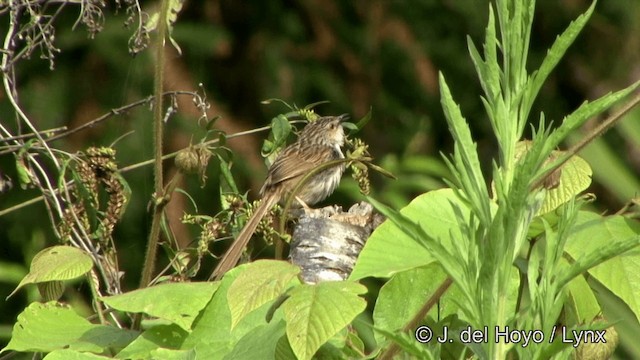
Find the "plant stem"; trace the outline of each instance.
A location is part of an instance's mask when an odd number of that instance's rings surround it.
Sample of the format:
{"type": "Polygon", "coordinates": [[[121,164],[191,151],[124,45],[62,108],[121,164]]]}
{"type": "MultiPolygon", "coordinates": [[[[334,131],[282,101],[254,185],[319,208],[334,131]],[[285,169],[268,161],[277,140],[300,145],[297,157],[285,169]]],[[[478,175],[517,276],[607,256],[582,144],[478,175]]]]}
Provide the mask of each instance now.
{"type": "Polygon", "coordinates": [[[166,18],[168,10],[169,0],[162,0],[160,13],[157,31],[156,58],[154,82],[154,92],[155,102],[153,123],[155,156],[154,157],[154,184],[153,207],[153,214],[152,223],[148,240],[144,265],[140,282],[140,289],[148,286],[154,270],[161,226],[161,216],[165,205],[166,205],[163,182],[163,166],[162,162],[163,134],[163,85],[165,60],[164,51],[164,47],[166,32],[166,18]]]}
{"type": "Polygon", "coordinates": [[[629,101],[622,105],[620,109],[614,113],[602,122],[594,129],[565,153],[562,158],[558,159],[553,165],[533,182],[532,189],[540,187],[543,183],[555,170],[559,168],[572,157],[598,137],[602,135],[620,120],[624,117],[623,116],[640,103],[640,92],[637,92],[629,101]]]}
{"type": "MultiPolygon", "coordinates": [[[[433,294],[422,307],[404,327],[403,332],[413,331],[426,316],[431,309],[440,299],[452,284],[453,280],[448,276],[440,285],[433,294]]],[[[393,343],[377,358],[380,360],[392,360],[399,350],[400,349],[397,343],[393,343]]]]}

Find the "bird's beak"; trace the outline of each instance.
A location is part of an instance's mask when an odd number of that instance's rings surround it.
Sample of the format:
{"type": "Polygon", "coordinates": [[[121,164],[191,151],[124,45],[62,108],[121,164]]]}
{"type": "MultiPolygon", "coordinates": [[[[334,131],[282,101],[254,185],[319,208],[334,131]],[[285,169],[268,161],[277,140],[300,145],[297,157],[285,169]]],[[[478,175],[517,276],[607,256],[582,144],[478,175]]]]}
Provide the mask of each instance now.
{"type": "Polygon", "coordinates": [[[338,117],[340,121],[340,122],[344,122],[350,119],[350,116],[349,115],[345,113],[346,114],[339,115],[338,117]]]}

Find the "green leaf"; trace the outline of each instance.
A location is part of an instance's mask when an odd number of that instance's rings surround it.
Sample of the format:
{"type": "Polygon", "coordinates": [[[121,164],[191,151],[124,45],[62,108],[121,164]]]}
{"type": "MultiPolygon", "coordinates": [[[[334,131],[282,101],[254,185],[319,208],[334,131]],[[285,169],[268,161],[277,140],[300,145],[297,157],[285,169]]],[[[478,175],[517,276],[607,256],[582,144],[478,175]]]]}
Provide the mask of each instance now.
{"type": "Polygon", "coordinates": [[[46,355],[43,360],[94,360],[113,359],[110,357],[102,356],[84,352],[75,351],[75,350],[64,349],[62,350],[56,350],[46,355]]]}
{"type": "Polygon", "coordinates": [[[497,54],[496,50],[497,44],[495,29],[495,17],[493,12],[493,8],[489,5],[489,18],[485,35],[484,49],[485,59],[483,59],[469,36],[467,36],[467,43],[469,52],[477,73],[482,87],[488,99],[493,101],[501,93],[500,84],[501,72],[498,66],[497,54]]]}
{"type": "Polygon", "coordinates": [[[358,121],[356,125],[355,123],[356,130],[360,130],[371,120],[372,116],[372,109],[370,106],[369,112],[368,110],[367,114],[358,121]]]}
{"type": "Polygon", "coordinates": [[[598,315],[602,312],[602,310],[593,291],[589,286],[586,280],[583,276],[578,276],[570,282],[568,286],[569,292],[567,311],[567,317],[571,320],[566,323],[571,325],[589,323],[598,315]]]}
{"type": "Polygon", "coordinates": [[[562,58],[571,44],[572,44],[584,27],[590,18],[595,8],[596,2],[594,0],[588,10],[571,23],[563,33],[557,38],[544,59],[538,71],[534,73],[529,84],[525,98],[529,100],[527,108],[530,108],[533,103],[546,79],[562,58]]]}
{"type": "Polygon", "coordinates": [[[281,319],[277,321],[272,321],[268,324],[260,325],[249,332],[239,340],[234,348],[224,359],[273,359],[277,358],[275,355],[276,348],[281,338],[285,337],[285,322],[281,319]]]}
{"type": "Polygon", "coordinates": [[[262,307],[252,312],[243,319],[238,325],[231,329],[231,315],[227,298],[227,294],[230,286],[242,270],[242,265],[229,271],[221,281],[218,289],[192,325],[192,330],[179,348],[186,350],[194,348],[199,358],[210,360],[221,359],[232,350],[237,342],[250,331],[262,325],[267,324],[266,319],[271,304],[266,304],[262,307]]]}
{"type": "MultiPolygon", "coordinates": [[[[380,290],[373,313],[373,318],[376,328],[394,332],[402,328],[410,321],[447,277],[447,275],[438,264],[432,264],[427,266],[400,272],[393,276],[380,290]]],[[[454,298],[458,298],[462,295],[454,283],[447,291],[438,304],[431,309],[428,315],[435,319],[440,319],[457,312],[459,306],[450,300],[454,298]]],[[[380,332],[375,334],[379,344],[382,340],[379,336],[380,332]]]]}
{"type": "Polygon", "coordinates": [[[558,187],[548,190],[541,208],[538,210],[537,215],[544,214],[552,211],[564,204],[588,188],[591,183],[591,179],[592,171],[588,163],[578,156],[572,156],[561,168],[561,174],[558,187]]]}
{"type": "Polygon", "coordinates": [[[271,125],[274,143],[279,146],[285,143],[290,133],[292,128],[290,123],[286,117],[282,115],[280,115],[272,119],[271,125]]]}
{"type": "Polygon", "coordinates": [[[66,349],[102,353],[108,348],[118,348],[123,347],[134,339],[139,333],[114,327],[93,324],[81,317],[71,308],[54,302],[42,303],[35,302],[31,304],[18,316],[18,320],[14,326],[11,341],[2,351],[13,350],[23,352],[48,352],[58,349],[66,349]]]}
{"type": "Polygon", "coordinates": [[[192,349],[188,350],[178,350],[170,349],[160,348],[151,352],[151,359],[174,360],[194,360],[198,359],[196,352],[192,349]]]}
{"type": "Polygon", "coordinates": [[[572,266],[581,266],[574,273],[587,266],[589,274],[610,290],[614,294],[626,302],[630,309],[635,313],[636,317],[640,318],[640,223],[618,216],[604,217],[588,212],[580,212],[572,232],[567,240],[566,251],[577,262],[572,266]],[[635,248],[618,257],[615,252],[619,254],[630,248],[635,248]],[[593,264],[598,265],[592,268],[593,264]]]}
{"type": "Polygon", "coordinates": [[[366,292],[366,288],[358,283],[346,281],[326,282],[313,285],[302,285],[293,289],[290,293],[290,298],[284,302],[283,309],[286,322],[286,332],[291,347],[298,358],[302,360],[311,359],[317,350],[328,340],[346,326],[360,313],[366,308],[366,302],[359,295],[366,292]]]}
{"type": "Polygon", "coordinates": [[[569,115],[565,117],[562,123],[550,136],[548,140],[545,144],[549,152],[556,148],[568,135],[571,132],[580,126],[593,116],[597,115],[613,106],[616,103],[628,95],[640,86],[640,80],[626,88],[613,93],[610,93],[592,102],[584,102],[579,108],[569,115]]]}
{"type": "MultiPolygon", "coordinates": [[[[616,196],[619,202],[626,202],[637,195],[640,188],[640,178],[636,174],[633,167],[621,157],[617,148],[620,144],[608,144],[603,138],[597,138],[580,151],[581,156],[588,161],[593,170],[593,176],[595,180],[609,192],[616,196]]],[[[567,138],[567,144],[573,145],[582,140],[582,135],[575,133],[571,133],[567,138]]],[[[639,148],[638,145],[630,145],[630,149],[639,148]]],[[[640,124],[640,118],[632,119],[640,124]]]]}
{"type": "Polygon", "coordinates": [[[236,184],[232,174],[230,170],[231,166],[220,154],[216,154],[219,161],[219,165],[221,177],[220,185],[221,187],[221,197],[224,198],[223,194],[229,191],[236,194],[240,192],[236,184]],[[226,183],[227,188],[223,187],[226,183]]]}
{"type": "MultiPolygon", "coordinates": [[[[231,328],[233,329],[247,314],[282,295],[286,289],[290,286],[300,271],[299,267],[283,261],[265,260],[260,260],[246,265],[235,281],[230,285],[227,295],[231,313],[231,328]]],[[[294,283],[300,284],[299,280],[294,283]]]]}
{"type": "Polygon", "coordinates": [[[17,287],[9,296],[10,297],[22,287],[27,284],[39,283],[53,281],[61,281],[74,279],[83,275],[90,271],[93,265],[91,257],[83,251],[77,248],[69,246],[54,246],[43,250],[36,254],[32,260],[29,273],[25,276],[17,287]]]}
{"type": "Polygon", "coordinates": [[[106,304],[118,310],[127,312],[140,313],[145,313],[152,316],[168,320],[186,330],[190,330],[193,322],[198,314],[207,304],[218,287],[220,283],[210,282],[197,283],[167,283],[133,291],[119,295],[101,298],[106,304]]]}
{"type": "Polygon", "coordinates": [[[119,359],[155,359],[151,355],[152,351],[160,348],[171,349],[178,349],[188,334],[185,330],[174,324],[168,325],[160,325],[154,326],[145,331],[126,347],[119,352],[115,357],[119,359]]]}
{"type": "Polygon", "coordinates": [[[450,169],[460,183],[465,196],[469,197],[469,201],[475,213],[483,224],[489,224],[491,220],[490,207],[489,209],[490,200],[487,188],[481,168],[475,144],[472,139],[469,126],[462,114],[458,106],[453,99],[451,93],[443,75],[441,73],[439,77],[441,89],[441,102],[449,128],[455,142],[454,162],[450,169]]]}
{"type": "MultiPolygon", "coordinates": [[[[355,280],[370,276],[379,277],[387,277],[397,272],[427,265],[435,261],[431,253],[415,239],[405,232],[392,221],[387,220],[375,230],[367,241],[349,278],[355,280]]],[[[459,208],[464,218],[468,221],[470,214],[466,206],[454,193],[452,189],[440,189],[423,194],[414,199],[410,204],[400,210],[400,214],[409,220],[419,225],[428,236],[438,241],[442,246],[453,251],[452,239],[460,239],[463,235],[456,214],[455,208],[459,208]]]]}
{"type": "MultiPolygon", "coordinates": [[[[560,168],[560,176],[557,180],[557,187],[547,190],[544,201],[542,205],[535,216],[546,214],[554,210],[576,196],[589,187],[591,183],[592,170],[588,163],[578,156],[574,155],[560,168]]],[[[525,140],[517,143],[515,149],[515,158],[519,161],[524,158],[525,154],[531,149],[532,143],[525,140]]],[[[563,151],[553,151],[549,157],[548,162],[562,157],[567,152],[563,151]]]]}

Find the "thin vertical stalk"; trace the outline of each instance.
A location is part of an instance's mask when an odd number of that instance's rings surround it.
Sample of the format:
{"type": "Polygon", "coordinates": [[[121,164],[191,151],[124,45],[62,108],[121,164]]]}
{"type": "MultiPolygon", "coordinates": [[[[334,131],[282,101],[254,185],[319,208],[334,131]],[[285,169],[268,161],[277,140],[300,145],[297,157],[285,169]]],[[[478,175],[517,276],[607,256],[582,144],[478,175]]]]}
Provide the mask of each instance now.
{"type": "Polygon", "coordinates": [[[164,48],[167,26],[166,21],[169,4],[169,0],[161,0],[161,9],[157,28],[156,59],[154,81],[154,95],[155,101],[153,122],[154,142],[155,155],[154,156],[154,180],[153,213],[152,223],[148,239],[144,265],[140,282],[140,289],[148,286],[152,277],[155,266],[157,250],[159,240],[161,225],[161,217],[164,207],[167,202],[163,187],[163,126],[163,87],[165,60],[164,48]]]}

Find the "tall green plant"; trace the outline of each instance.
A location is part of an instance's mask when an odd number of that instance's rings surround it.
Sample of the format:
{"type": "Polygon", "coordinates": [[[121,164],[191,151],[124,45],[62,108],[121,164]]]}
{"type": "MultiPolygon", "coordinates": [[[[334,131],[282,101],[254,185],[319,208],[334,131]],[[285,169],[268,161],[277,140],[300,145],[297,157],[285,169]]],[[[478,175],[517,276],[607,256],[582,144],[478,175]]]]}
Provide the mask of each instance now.
{"type": "MultiPolygon", "coordinates": [[[[440,322],[439,327],[449,326],[452,333],[463,336],[465,327],[484,332],[484,341],[465,343],[466,349],[481,358],[504,359],[514,349],[523,358],[537,358],[569,353],[573,349],[559,339],[558,323],[574,330],[585,323],[591,323],[601,311],[597,303],[585,303],[593,299],[593,291],[587,290],[590,297],[580,298],[571,292],[588,271],[592,276],[603,262],[613,258],[639,271],[636,257],[619,256],[640,244],[637,223],[623,223],[608,237],[585,239],[574,236],[586,226],[595,232],[616,222],[617,218],[600,218],[597,223],[585,221],[592,215],[580,211],[581,200],[571,200],[558,211],[555,225],[538,215],[545,202],[559,191],[570,191],[574,197],[581,190],[571,186],[577,178],[590,175],[588,167],[582,174],[576,173],[577,162],[571,162],[574,151],[563,153],[554,151],[569,133],[634,91],[639,83],[590,103],[586,102],[553,129],[541,113],[530,143],[522,142],[532,105],[544,82],[589,19],[595,7],[595,2],[556,39],[538,70],[529,73],[526,66],[535,1],[499,0],[489,8],[489,18],[482,52],[469,40],[469,50],[484,91],[482,100],[499,148],[499,156],[492,165],[492,183],[486,182],[468,123],[453,98],[444,76],[440,75],[442,105],[455,145],[454,152],[446,161],[455,179],[450,185],[453,192],[442,190],[420,196],[398,213],[378,203],[376,207],[388,216],[391,222],[381,226],[368,242],[352,275],[352,280],[368,276],[400,276],[404,270],[436,263],[453,281],[454,297],[442,297],[443,302],[453,302],[458,310],[453,313],[460,323],[440,322]],[[523,338],[511,338],[503,335],[507,329],[523,331],[522,334],[544,335],[544,341],[526,346],[523,338]],[[562,318],[563,311],[581,310],[592,307],[588,315],[571,319],[562,318]],[[587,251],[574,252],[586,240],[598,242],[600,246],[587,251]],[[531,227],[534,221],[543,224],[544,231],[533,237],[531,227]]],[[[388,309],[377,309],[373,321],[389,318],[388,309]]],[[[393,295],[394,290],[383,287],[378,303],[393,295]]],[[[634,282],[630,293],[640,297],[640,287],[634,282]]],[[[440,345],[431,342],[432,355],[441,352],[440,345]]],[[[426,304],[414,303],[417,313],[422,314],[430,309],[417,309],[426,304]]],[[[609,280],[609,289],[616,294],[620,288],[609,280]]],[[[628,275],[626,269],[614,274],[621,279],[628,275]]],[[[398,328],[385,328],[381,323],[382,331],[392,331],[398,328]]]]}

